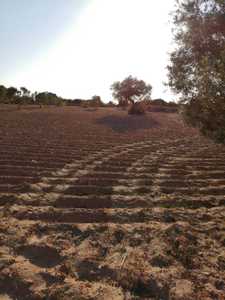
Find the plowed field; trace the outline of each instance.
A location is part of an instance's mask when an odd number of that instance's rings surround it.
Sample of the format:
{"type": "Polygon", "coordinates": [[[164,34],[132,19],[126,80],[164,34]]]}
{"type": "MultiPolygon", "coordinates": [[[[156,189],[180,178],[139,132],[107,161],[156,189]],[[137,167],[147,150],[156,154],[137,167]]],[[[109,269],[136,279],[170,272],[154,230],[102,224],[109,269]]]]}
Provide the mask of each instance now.
{"type": "Polygon", "coordinates": [[[149,113],[145,116],[128,116],[126,112],[109,108],[94,110],[78,108],[52,108],[34,109],[24,108],[20,110],[0,110],[0,292],[0,299],[39,299],[62,300],[93,299],[132,300],[137,299],[170,300],[205,300],[225,300],[225,147],[214,143],[200,136],[197,131],[184,125],[178,114],[149,113]]]}

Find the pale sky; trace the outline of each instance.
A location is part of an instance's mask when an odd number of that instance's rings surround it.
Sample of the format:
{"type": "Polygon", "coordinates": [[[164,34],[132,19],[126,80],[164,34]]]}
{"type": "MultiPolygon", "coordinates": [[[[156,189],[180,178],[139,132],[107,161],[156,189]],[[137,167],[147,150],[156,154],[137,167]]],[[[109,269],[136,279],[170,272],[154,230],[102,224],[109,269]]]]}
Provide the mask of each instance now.
{"type": "Polygon", "coordinates": [[[7,34],[1,28],[0,37],[5,34],[5,43],[3,49],[3,57],[0,57],[0,65],[1,69],[0,84],[19,87],[24,86],[33,91],[52,91],[65,98],[89,98],[95,95],[100,95],[105,102],[112,99],[110,86],[114,81],[121,80],[130,75],[144,80],[153,86],[152,98],[162,98],[169,101],[175,98],[163,84],[166,79],[166,66],[168,62],[168,53],[172,48],[171,22],[169,14],[173,8],[175,0],[68,0],[68,3],[64,0],[0,0],[0,10],[3,2],[4,13],[9,16],[0,22],[2,27],[2,22],[7,22],[10,16],[15,28],[6,27],[9,32],[13,31],[14,35],[22,25],[27,28],[25,34],[23,29],[16,35],[19,47],[15,48],[15,40],[7,38],[7,34]],[[13,19],[12,13],[5,5],[10,2],[27,3],[23,10],[23,14],[27,14],[30,18],[28,24],[27,19],[18,21],[13,19]],[[35,14],[38,8],[42,19],[35,20],[35,14]],[[33,9],[34,19],[29,13],[33,9]],[[40,29],[42,35],[40,40],[40,29]]]}

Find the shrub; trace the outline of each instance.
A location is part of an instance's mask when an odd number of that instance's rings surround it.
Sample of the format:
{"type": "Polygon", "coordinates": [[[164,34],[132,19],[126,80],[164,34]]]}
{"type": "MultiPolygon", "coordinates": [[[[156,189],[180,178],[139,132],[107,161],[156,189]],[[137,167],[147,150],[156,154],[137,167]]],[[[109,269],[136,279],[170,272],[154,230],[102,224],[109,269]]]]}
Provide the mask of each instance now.
{"type": "Polygon", "coordinates": [[[137,102],[133,104],[132,105],[129,109],[128,112],[128,114],[132,114],[141,115],[145,114],[146,110],[146,107],[144,103],[142,102],[137,102]]]}
{"type": "Polygon", "coordinates": [[[189,104],[182,105],[181,112],[185,121],[190,125],[200,128],[201,133],[219,142],[225,143],[225,107],[223,107],[223,101],[218,102],[216,106],[209,106],[205,108],[203,103],[197,99],[192,99],[189,104]]]}

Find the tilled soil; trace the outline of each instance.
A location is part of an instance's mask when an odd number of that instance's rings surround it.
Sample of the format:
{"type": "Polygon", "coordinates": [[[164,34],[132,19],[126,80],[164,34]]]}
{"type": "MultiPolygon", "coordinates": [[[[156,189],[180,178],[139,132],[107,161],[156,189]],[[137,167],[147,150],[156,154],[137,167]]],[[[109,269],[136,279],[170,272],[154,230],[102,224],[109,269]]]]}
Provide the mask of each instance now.
{"type": "Polygon", "coordinates": [[[80,108],[57,108],[29,109],[20,109],[0,110],[0,299],[37,299],[64,300],[81,299],[132,300],[137,299],[170,300],[221,300],[225,299],[225,148],[201,137],[197,131],[184,125],[177,114],[149,113],[145,116],[128,116],[123,110],[106,108],[94,111],[80,108]]]}

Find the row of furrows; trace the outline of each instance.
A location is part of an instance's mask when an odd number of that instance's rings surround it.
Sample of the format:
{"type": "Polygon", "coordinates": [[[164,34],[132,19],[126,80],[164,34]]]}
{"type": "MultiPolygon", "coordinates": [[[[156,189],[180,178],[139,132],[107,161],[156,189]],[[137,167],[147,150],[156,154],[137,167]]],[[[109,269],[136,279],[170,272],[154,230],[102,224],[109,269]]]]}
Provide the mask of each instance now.
{"type": "Polygon", "coordinates": [[[117,218],[121,222],[143,222],[147,221],[143,213],[143,208],[162,207],[166,208],[175,207],[196,209],[200,207],[211,208],[225,205],[225,167],[222,153],[214,159],[213,152],[208,146],[199,152],[197,145],[191,153],[187,153],[189,141],[176,141],[171,142],[167,140],[159,143],[139,142],[111,147],[94,152],[88,155],[82,160],[78,159],[55,172],[51,172],[45,168],[46,176],[43,169],[42,176],[38,176],[39,182],[37,184],[37,169],[30,167],[31,176],[25,176],[24,170],[19,167],[13,170],[22,172],[12,176],[0,176],[0,206],[9,203],[14,204],[12,214],[20,219],[39,219],[48,221],[87,222],[116,222],[117,218]],[[18,185],[22,173],[27,185],[18,185]],[[122,212],[122,208],[133,209],[134,216],[126,211],[122,212]],[[35,206],[39,209],[32,211],[30,206],[35,206]]]}
{"type": "MultiPolygon", "coordinates": [[[[82,161],[74,162],[70,164],[65,168],[51,174],[53,177],[42,178],[39,185],[36,184],[19,187],[15,190],[11,189],[11,193],[7,195],[3,194],[5,185],[0,186],[2,194],[0,198],[0,204],[11,203],[23,204],[23,203],[42,206],[43,204],[48,205],[52,204],[59,207],[62,202],[62,207],[66,206],[70,207],[71,205],[75,207],[82,206],[81,201],[84,207],[93,207],[93,204],[96,208],[103,207],[111,207],[114,205],[110,195],[114,194],[113,187],[118,181],[118,177],[110,178],[111,181],[103,185],[101,177],[96,177],[94,185],[89,183],[89,175],[102,170],[109,172],[116,171],[124,174],[132,163],[136,164],[136,158],[142,156],[145,148],[147,154],[154,146],[151,144],[142,142],[125,145],[121,145],[101,151],[96,154],[92,154],[88,156],[82,161]],[[78,201],[79,196],[86,197],[86,199],[82,199],[78,201]],[[91,205],[89,199],[93,200],[91,205]],[[96,195],[99,199],[95,199],[96,195]],[[101,199],[102,195],[104,199],[101,199]]],[[[123,201],[119,201],[116,206],[120,206],[124,207],[123,201]]],[[[144,178],[143,186],[147,184],[148,179],[144,178]]],[[[138,188],[135,193],[139,193],[142,189],[138,188]]],[[[152,163],[152,169],[155,167],[152,163]]],[[[136,190],[133,188],[132,193],[136,190]]],[[[155,145],[156,149],[159,145],[155,145]]]]}
{"type": "MultiPolygon", "coordinates": [[[[136,174],[137,168],[133,173],[133,175],[131,171],[130,173],[122,172],[124,167],[111,165],[107,164],[102,171],[100,166],[96,169],[101,169],[89,175],[89,176],[86,180],[88,185],[97,181],[101,181],[101,185],[103,185],[108,183],[112,184],[115,179],[112,177],[118,177],[118,176],[122,177],[121,181],[122,180],[126,181],[126,179],[130,179],[131,177],[144,178],[140,180],[144,181],[145,176],[147,180],[152,177],[152,172],[150,171],[147,173],[136,174]],[[108,177],[110,178],[105,178],[105,176],[108,177]]],[[[211,180],[213,175],[213,180],[215,181],[215,185],[217,185],[216,180],[221,180],[222,184],[224,176],[223,170],[211,171],[204,171],[204,175],[196,174],[192,176],[186,172],[183,172],[183,170],[179,171],[179,165],[176,169],[168,168],[168,170],[165,166],[161,169],[165,174],[159,176],[159,181],[163,182],[163,178],[170,178],[169,182],[172,184],[173,182],[177,185],[179,185],[179,180],[175,178],[171,179],[170,176],[172,172],[173,178],[177,174],[179,179],[180,175],[186,176],[186,180],[187,179],[191,181],[192,177],[195,181],[194,184],[201,185],[205,182],[202,180],[207,178],[211,180]],[[200,177],[199,181],[196,179],[200,177]]],[[[70,178],[61,178],[63,179],[57,178],[51,177],[53,178],[48,179],[55,183],[59,183],[62,179],[66,184],[74,180],[70,178]]],[[[14,174],[14,176],[7,176],[1,177],[2,182],[8,181],[9,184],[10,178],[12,181],[16,181],[20,178],[14,174]]],[[[20,177],[24,173],[26,176],[26,170],[21,170],[18,167],[20,177]]],[[[84,178],[80,179],[80,183],[84,182],[84,178]]],[[[35,168],[29,170],[30,172],[34,171],[35,174],[35,168]]],[[[17,171],[17,168],[13,169],[17,171]]],[[[150,165],[153,167],[153,164],[150,165]]],[[[31,178],[31,176],[27,178],[31,178]]],[[[39,170],[39,168],[36,169],[39,170]]]]}
{"type": "MultiPolygon", "coordinates": [[[[126,144],[130,144],[140,142],[147,140],[147,138],[141,139],[140,138],[136,140],[127,138],[117,137],[117,141],[114,136],[113,138],[107,137],[101,138],[97,135],[83,136],[79,131],[79,136],[75,136],[71,138],[63,144],[59,144],[60,140],[55,141],[47,139],[41,141],[38,139],[30,141],[30,139],[26,142],[21,142],[21,136],[18,140],[14,138],[6,143],[1,141],[1,145],[0,154],[14,153],[16,148],[16,150],[22,153],[26,152],[41,151],[56,151],[54,150],[65,152],[69,151],[73,151],[75,145],[84,149],[90,145],[94,149],[98,149],[100,145],[105,146],[107,145],[108,147],[117,145],[126,144]],[[77,143],[74,145],[74,141],[77,143]],[[82,135],[82,140],[81,138],[82,135]]],[[[66,140],[66,136],[64,134],[63,138],[66,140]]]]}
{"type": "MultiPolygon", "coordinates": [[[[75,186],[86,185],[85,180],[85,175],[87,173],[94,169],[96,170],[101,169],[104,164],[106,165],[106,171],[110,171],[107,168],[112,170],[112,167],[118,171],[124,172],[126,169],[135,158],[136,157],[132,156],[128,160],[127,154],[129,151],[133,151],[136,149],[131,147],[136,145],[132,145],[119,146],[95,152],[92,151],[91,154],[85,156],[83,160],[76,159],[73,163],[68,164],[65,168],[61,169],[57,172],[53,172],[50,176],[41,179],[47,186],[47,190],[43,191],[48,193],[48,190],[52,190],[53,187],[55,191],[59,190],[62,191],[62,184],[67,190],[67,186],[69,188],[68,182],[74,184],[70,186],[75,186]],[[116,160],[120,155],[126,155],[126,161],[118,161],[118,165],[115,164],[116,160]],[[77,181],[77,176],[81,178],[77,181]],[[115,165],[111,163],[109,162],[113,162],[115,165]],[[82,174],[84,176],[80,177],[82,174]],[[119,151],[119,154],[116,152],[119,151]]],[[[18,168],[14,169],[14,172],[21,172],[17,175],[26,175],[26,168],[29,168],[30,171],[35,173],[39,169],[43,170],[40,167],[36,168],[34,167],[26,166],[25,169],[18,168]]],[[[11,177],[12,181],[17,180],[19,176],[11,177]]],[[[141,154],[139,150],[137,150],[137,154],[141,154]]],[[[8,175],[6,180],[10,178],[8,175]]],[[[4,179],[2,176],[2,180],[4,183],[4,179]]]]}
{"type": "Polygon", "coordinates": [[[191,173],[188,173],[189,179],[196,186],[197,190],[190,190],[182,168],[173,163],[177,156],[184,154],[184,146],[178,147],[172,143],[170,150],[167,141],[167,146],[165,151],[159,150],[158,144],[154,146],[147,143],[135,144],[131,147],[126,146],[114,148],[112,154],[112,149],[105,151],[106,156],[101,158],[103,153],[99,153],[86,160],[80,164],[72,164],[65,173],[59,172],[59,176],[46,178],[45,185],[41,187],[41,191],[30,191],[30,194],[22,193],[16,203],[20,204],[20,208],[13,206],[13,215],[20,219],[26,218],[35,220],[39,219],[49,221],[68,222],[144,222],[147,220],[144,213],[143,208],[148,208],[156,206],[169,207],[186,207],[198,209],[200,207],[211,208],[224,205],[224,190],[219,187],[224,184],[224,178],[217,182],[215,189],[209,189],[205,179],[191,179],[191,173]],[[176,194],[180,192],[187,197],[182,199],[178,197],[162,197],[162,194],[172,194],[173,192],[176,194]],[[28,207],[30,205],[39,207],[34,211],[28,207]],[[134,209],[131,214],[126,212],[128,208],[134,209]],[[126,211],[120,210],[126,207],[126,211]],[[168,170],[168,174],[165,174],[166,169],[168,170]],[[168,160],[172,162],[169,166],[168,160]],[[160,174],[163,170],[164,174],[160,174]],[[206,187],[205,191],[202,187],[206,187]]]}
{"type": "Polygon", "coordinates": [[[170,208],[179,208],[177,207],[186,208],[197,209],[201,207],[211,208],[225,205],[225,200],[224,195],[220,196],[216,195],[191,196],[175,195],[158,195],[150,194],[136,195],[132,193],[129,194],[125,193],[123,194],[121,190],[117,193],[112,194],[103,193],[107,190],[101,190],[98,195],[95,190],[92,194],[81,195],[54,193],[45,193],[44,197],[41,193],[20,193],[19,195],[12,193],[2,193],[0,196],[0,206],[7,205],[7,204],[24,206],[41,207],[71,209],[81,208],[88,209],[106,209],[111,208],[115,209],[120,208],[151,208],[155,207],[170,208]]]}
{"type": "MultiPolygon", "coordinates": [[[[22,187],[18,184],[29,183],[33,183],[41,181],[45,177],[56,177],[60,176],[55,172],[55,168],[61,171],[69,160],[76,163],[69,164],[69,169],[71,168],[76,170],[78,168],[82,170],[86,165],[91,165],[94,163],[98,164],[98,160],[111,153],[111,148],[115,148],[109,143],[106,148],[104,144],[98,142],[94,145],[88,144],[84,147],[83,143],[78,142],[76,149],[70,149],[70,153],[68,155],[65,151],[58,153],[58,148],[54,150],[54,154],[49,149],[45,152],[42,150],[35,151],[29,148],[27,153],[23,151],[19,153],[18,149],[14,150],[15,154],[11,160],[12,156],[8,151],[1,153],[0,167],[0,192],[19,192],[22,187]]],[[[119,145],[118,149],[122,147],[119,145]]]]}
{"type": "Polygon", "coordinates": [[[163,164],[159,170],[160,176],[156,179],[155,183],[160,189],[161,193],[188,196],[198,196],[202,198],[204,196],[225,196],[225,168],[224,153],[221,153],[215,157],[215,153],[208,146],[204,147],[191,149],[193,151],[188,151],[180,157],[169,157],[168,161],[164,164],[163,164]],[[161,178],[167,176],[169,179],[161,181],[161,178]],[[174,178],[172,182],[170,178],[174,178]]]}
{"type": "MultiPolygon", "coordinates": [[[[6,148],[1,148],[0,153],[0,192],[18,192],[23,184],[39,182],[42,177],[55,176],[54,171],[58,169],[62,169],[68,162],[81,160],[85,157],[89,155],[89,153],[97,153],[105,148],[105,143],[99,142],[93,145],[78,141],[75,149],[68,146],[68,150],[58,146],[54,147],[40,147],[42,146],[35,147],[28,145],[20,150],[20,145],[10,147],[10,149],[6,148]]],[[[106,145],[110,148],[113,145],[109,144],[106,145]]]]}
{"type": "Polygon", "coordinates": [[[182,207],[174,209],[166,208],[125,208],[109,208],[99,209],[80,208],[82,209],[74,208],[70,209],[66,208],[55,208],[47,206],[45,207],[36,207],[35,210],[33,206],[19,206],[15,205],[11,207],[9,212],[5,212],[4,217],[8,213],[19,220],[24,220],[41,221],[55,223],[119,223],[123,224],[134,223],[163,222],[161,223],[182,222],[188,222],[194,224],[203,223],[207,223],[216,220],[219,222],[223,222],[225,217],[225,211],[220,209],[222,207],[204,208],[191,209],[182,207]]]}

